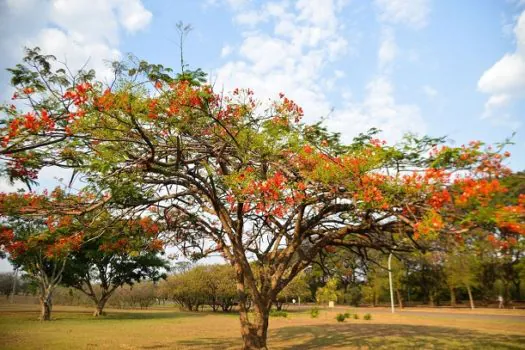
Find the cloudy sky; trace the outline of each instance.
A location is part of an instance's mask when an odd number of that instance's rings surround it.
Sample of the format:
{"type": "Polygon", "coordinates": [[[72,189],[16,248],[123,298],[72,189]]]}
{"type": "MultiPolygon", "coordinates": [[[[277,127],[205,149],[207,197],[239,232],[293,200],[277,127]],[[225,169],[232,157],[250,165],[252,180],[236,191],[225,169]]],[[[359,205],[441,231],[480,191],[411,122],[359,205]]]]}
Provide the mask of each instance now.
{"type": "MultiPolygon", "coordinates": [[[[346,140],[371,127],[381,128],[387,141],[395,142],[407,131],[435,136],[447,135],[451,141],[459,144],[478,139],[493,143],[517,133],[510,151],[515,155],[511,165],[516,171],[525,167],[525,0],[278,0],[274,1],[236,0],[0,0],[0,102],[8,101],[11,93],[5,68],[12,66],[21,59],[23,46],[38,46],[75,69],[86,63],[97,70],[102,78],[108,73],[106,61],[119,58],[130,52],[149,61],[175,67],[179,66],[176,24],[180,20],[194,27],[184,46],[186,60],[193,68],[200,67],[206,71],[217,88],[227,90],[237,87],[251,87],[260,98],[272,97],[283,91],[304,107],[307,121],[323,119],[332,130],[340,132],[346,140]]],[[[50,178],[57,174],[43,174],[50,178]]]]}

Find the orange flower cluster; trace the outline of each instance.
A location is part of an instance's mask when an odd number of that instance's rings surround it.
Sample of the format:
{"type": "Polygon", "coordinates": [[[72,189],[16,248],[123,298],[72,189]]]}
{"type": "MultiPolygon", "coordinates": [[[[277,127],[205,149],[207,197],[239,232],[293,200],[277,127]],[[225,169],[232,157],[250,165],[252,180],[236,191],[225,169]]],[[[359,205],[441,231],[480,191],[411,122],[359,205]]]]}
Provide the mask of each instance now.
{"type": "Polygon", "coordinates": [[[17,136],[24,130],[28,131],[31,133],[35,133],[43,131],[53,131],[55,128],[55,123],[50,116],[46,109],[42,109],[39,115],[34,112],[29,112],[18,118],[13,119],[9,124],[7,128],[8,133],[3,137],[2,142],[2,147],[7,147],[11,139],[17,136]]]}
{"type": "Polygon", "coordinates": [[[504,193],[508,190],[496,179],[490,180],[486,179],[462,178],[454,181],[455,186],[459,189],[460,194],[455,201],[456,205],[465,206],[471,203],[476,202],[486,207],[496,194],[500,193],[504,193]]]}
{"type": "Polygon", "coordinates": [[[46,257],[51,258],[62,257],[72,251],[79,250],[83,242],[83,232],[78,232],[76,234],[59,238],[55,243],[48,246],[46,250],[46,257]]]}
{"type": "Polygon", "coordinates": [[[126,238],[121,238],[114,242],[106,242],[100,245],[100,251],[105,252],[124,252],[128,250],[129,250],[129,240],[126,238]]]}
{"type": "Polygon", "coordinates": [[[138,224],[145,233],[150,237],[155,235],[159,233],[160,229],[159,225],[153,221],[150,217],[142,217],[138,222],[138,224]]]}
{"type": "Polygon", "coordinates": [[[280,101],[275,103],[274,106],[277,115],[274,118],[274,122],[279,123],[285,123],[287,124],[289,120],[293,120],[295,123],[299,123],[304,115],[303,109],[292,100],[287,98],[283,93],[279,94],[280,101]]]}
{"type": "Polygon", "coordinates": [[[87,102],[88,98],[88,92],[92,90],[93,86],[89,83],[85,82],[86,83],[79,84],[73,89],[67,91],[63,96],[66,99],[73,100],[71,101],[75,104],[73,105],[79,106],[87,102]]]}

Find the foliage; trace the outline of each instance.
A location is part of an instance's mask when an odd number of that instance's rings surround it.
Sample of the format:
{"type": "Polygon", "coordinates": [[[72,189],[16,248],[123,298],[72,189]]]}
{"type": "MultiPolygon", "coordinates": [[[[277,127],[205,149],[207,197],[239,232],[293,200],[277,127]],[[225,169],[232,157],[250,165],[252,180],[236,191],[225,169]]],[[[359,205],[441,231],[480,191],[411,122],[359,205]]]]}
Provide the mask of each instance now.
{"type": "Polygon", "coordinates": [[[170,299],[178,303],[180,307],[190,311],[198,311],[201,306],[208,305],[215,311],[220,307],[223,312],[231,311],[237,297],[235,286],[234,270],[228,265],[203,265],[194,267],[181,273],[169,276],[166,282],[162,282],[160,286],[160,294],[165,298],[170,299]]]}
{"type": "Polygon", "coordinates": [[[311,318],[317,318],[319,316],[320,312],[319,308],[318,308],[315,307],[310,309],[310,314],[311,318]]]}
{"type": "Polygon", "coordinates": [[[294,298],[297,302],[301,300],[304,302],[309,299],[310,295],[309,287],[307,281],[307,277],[305,273],[300,273],[279,293],[274,303],[279,311],[284,303],[290,303],[294,298]]]}
{"type": "Polygon", "coordinates": [[[15,267],[24,271],[38,286],[40,303],[42,307],[41,320],[50,320],[52,307],[52,293],[61,281],[67,260],[71,252],[79,249],[84,239],[84,234],[81,229],[82,221],[68,216],[64,216],[55,221],[52,216],[45,221],[37,219],[28,219],[13,217],[0,229],[2,248],[9,253],[9,260],[15,267]]]}
{"type": "Polygon", "coordinates": [[[364,320],[370,320],[372,319],[372,315],[370,313],[366,313],[363,317],[364,320]]]}
{"type": "Polygon", "coordinates": [[[347,292],[343,294],[344,298],[345,301],[349,304],[356,307],[360,304],[363,297],[361,286],[357,285],[351,287],[347,289],[347,292]]]}
{"type": "Polygon", "coordinates": [[[317,303],[327,303],[331,301],[335,302],[338,299],[339,293],[337,289],[337,285],[338,281],[333,278],[328,281],[324,287],[319,288],[316,294],[317,298],[317,303]]]}
{"type": "Polygon", "coordinates": [[[72,253],[66,264],[61,284],[75,288],[85,294],[92,299],[96,306],[95,315],[101,315],[106,302],[116,290],[124,285],[130,286],[147,279],[155,282],[167,276],[162,272],[168,268],[167,262],[159,256],[163,248],[162,242],[156,238],[156,229],[151,229],[156,225],[147,217],[137,220],[120,220],[98,213],[97,217],[103,227],[91,223],[91,230],[102,230],[102,234],[92,237],[83,244],[82,248],[72,253]],[[112,221],[111,225],[105,224],[112,221]],[[98,283],[98,288],[93,287],[98,283]]]}
{"type": "Polygon", "coordinates": [[[288,317],[288,313],[285,311],[280,310],[276,310],[272,309],[271,311],[270,309],[270,317],[281,317],[286,318],[288,317]]]}
{"type": "Polygon", "coordinates": [[[336,315],[336,320],[339,322],[344,322],[346,318],[346,316],[344,314],[340,313],[336,315]]]}

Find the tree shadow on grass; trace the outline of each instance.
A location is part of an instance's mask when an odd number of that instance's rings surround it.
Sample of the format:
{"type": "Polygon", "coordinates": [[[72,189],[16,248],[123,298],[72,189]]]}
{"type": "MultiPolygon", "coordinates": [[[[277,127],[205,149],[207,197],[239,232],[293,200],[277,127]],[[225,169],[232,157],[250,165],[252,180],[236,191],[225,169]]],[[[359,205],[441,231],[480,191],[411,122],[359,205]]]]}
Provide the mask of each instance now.
{"type": "MultiPolygon", "coordinates": [[[[179,349],[184,349],[215,350],[234,349],[238,349],[242,346],[242,342],[239,333],[239,338],[202,338],[189,340],[179,341],[175,344],[181,348],[179,349]]],[[[156,349],[167,348],[169,347],[148,347],[151,349],[156,349]]],[[[174,349],[171,346],[170,349],[174,349]]]]}
{"type": "Polygon", "coordinates": [[[275,330],[270,333],[270,344],[275,344],[278,349],[322,349],[326,347],[332,348],[395,349],[525,349],[525,336],[500,334],[491,334],[448,327],[375,324],[348,324],[292,327],[287,327],[275,330]],[[281,347],[279,343],[284,343],[281,347]]]}
{"type": "Polygon", "coordinates": [[[169,319],[182,318],[202,316],[202,314],[173,311],[174,312],[118,312],[110,313],[105,316],[97,318],[103,320],[131,320],[135,319],[138,320],[161,319],[169,319]]]}
{"type": "Polygon", "coordinates": [[[125,311],[111,311],[104,316],[94,317],[92,312],[87,311],[65,312],[60,311],[52,314],[52,321],[67,321],[76,320],[83,321],[90,320],[97,321],[120,320],[144,320],[167,319],[175,319],[202,316],[196,313],[188,313],[175,311],[171,312],[170,311],[162,312],[150,312],[146,311],[142,312],[138,311],[133,312],[125,311]]]}

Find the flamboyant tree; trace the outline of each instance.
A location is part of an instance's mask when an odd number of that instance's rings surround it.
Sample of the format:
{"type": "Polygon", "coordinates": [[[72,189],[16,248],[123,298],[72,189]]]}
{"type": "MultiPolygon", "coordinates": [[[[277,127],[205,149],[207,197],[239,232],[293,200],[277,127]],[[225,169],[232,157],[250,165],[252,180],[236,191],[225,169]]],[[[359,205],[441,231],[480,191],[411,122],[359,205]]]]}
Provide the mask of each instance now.
{"type": "Polygon", "coordinates": [[[52,308],[52,293],[59,284],[64,284],[81,290],[94,300],[97,308],[95,314],[101,313],[106,302],[116,288],[124,284],[131,284],[146,277],[157,279],[162,276],[160,269],[166,267],[166,262],[156,255],[163,250],[163,241],[157,238],[161,228],[150,218],[146,217],[138,219],[113,214],[92,203],[97,196],[87,190],[73,196],[59,187],[49,194],[45,190],[43,194],[29,193],[13,193],[0,196],[0,217],[3,223],[0,236],[0,248],[9,254],[9,259],[14,266],[24,271],[38,284],[42,309],[41,320],[49,320],[52,308]],[[99,288],[94,288],[94,284],[99,284],[99,288]],[[100,289],[100,296],[96,291],[100,289]]]}
{"type": "Polygon", "coordinates": [[[26,272],[37,284],[41,310],[40,320],[47,321],[51,319],[52,305],[52,293],[61,282],[66,263],[71,252],[79,249],[84,239],[83,225],[72,216],[51,217],[46,220],[37,218],[31,219],[13,216],[7,219],[0,229],[0,248],[8,253],[10,262],[17,268],[26,272]]]}
{"type": "Polygon", "coordinates": [[[150,218],[146,217],[136,220],[116,220],[107,215],[98,215],[99,225],[91,224],[90,230],[95,231],[99,228],[100,224],[105,225],[100,235],[95,235],[84,243],[81,248],[72,253],[65,266],[61,283],[79,290],[93,300],[95,307],[94,316],[101,316],[108,300],[118,288],[127,285],[131,286],[144,280],[149,280],[155,282],[165,277],[165,271],[168,267],[167,262],[159,256],[163,249],[163,242],[156,237],[159,232],[159,227],[150,218]],[[113,221],[110,226],[106,224],[113,221]]]}
{"type": "Polygon", "coordinates": [[[185,71],[175,76],[169,69],[131,58],[129,62],[114,64],[115,81],[108,84],[95,80],[93,72],[80,72],[72,77],[65,69],[57,69],[52,56],[44,56],[37,50],[30,50],[23,63],[11,70],[17,99],[30,105],[29,112],[16,106],[6,106],[2,124],[3,144],[0,153],[6,162],[9,177],[29,182],[36,180],[39,170],[50,165],[74,169],[87,183],[94,183],[110,200],[105,204],[136,211],[152,209],[156,220],[162,220],[170,244],[177,245],[184,254],[197,258],[213,253],[220,253],[235,269],[242,335],[245,349],[266,348],[269,310],[273,301],[288,283],[309,264],[319,251],[331,245],[339,245],[394,250],[418,247],[418,239],[451,235],[459,238],[480,224],[491,229],[504,226],[517,232],[523,232],[523,223],[517,222],[515,212],[494,204],[493,198],[506,189],[497,179],[508,172],[501,162],[507,157],[500,148],[488,149],[481,142],[459,147],[439,147],[440,139],[409,137],[399,146],[389,146],[374,137],[373,132],[356,138],[350,145],[341,144],[337,135],[329,133],[321,126],[302,123],[303,110],[282,93],[272,102],[260,103],[249,89],[236,89],[229,94],[218,94],[202,81],[202,72],[185,71]],[[248,301],[253,302],[253,313],[248,313],[248,301]]]}

